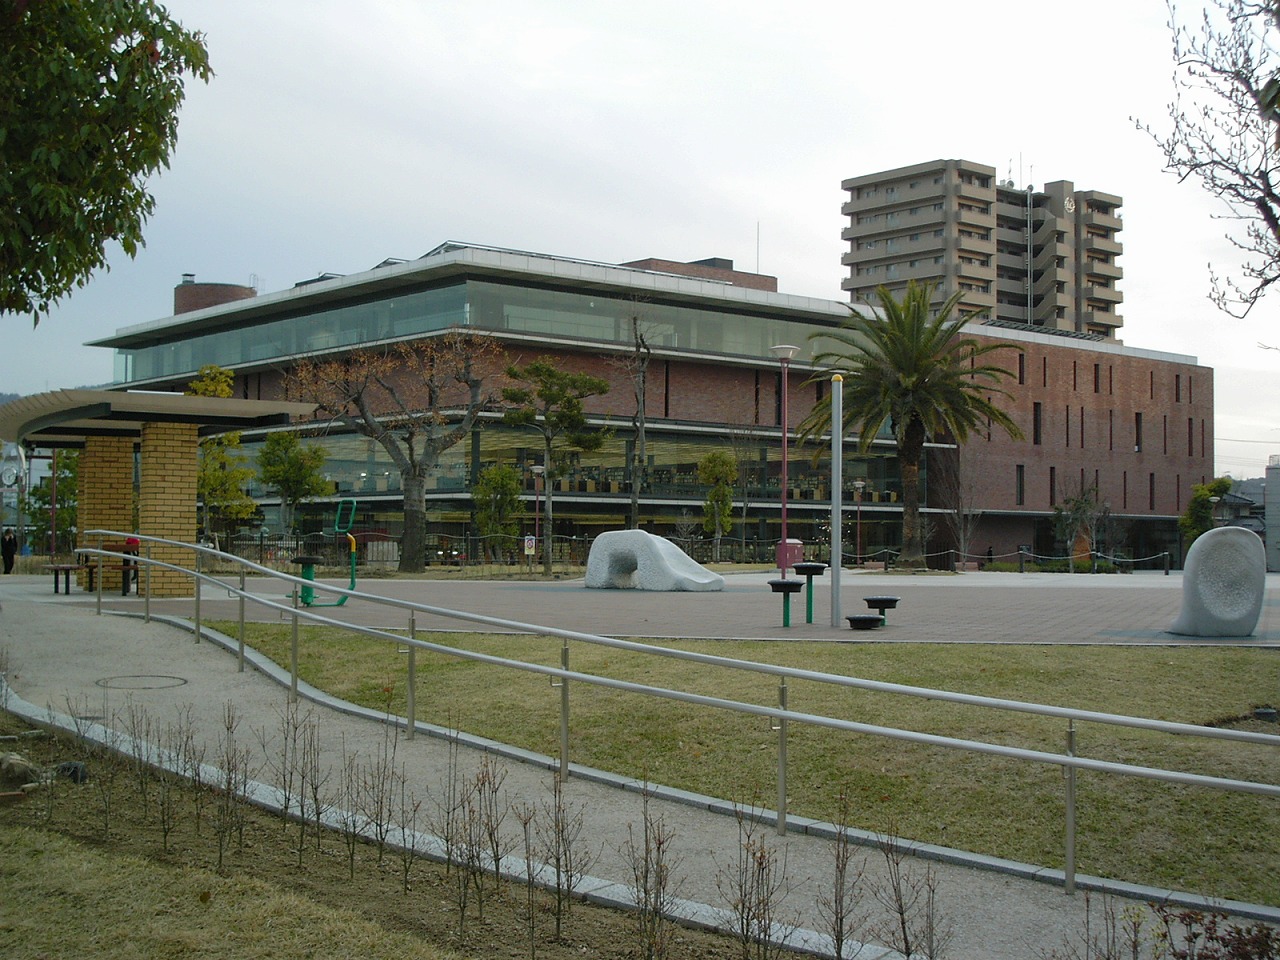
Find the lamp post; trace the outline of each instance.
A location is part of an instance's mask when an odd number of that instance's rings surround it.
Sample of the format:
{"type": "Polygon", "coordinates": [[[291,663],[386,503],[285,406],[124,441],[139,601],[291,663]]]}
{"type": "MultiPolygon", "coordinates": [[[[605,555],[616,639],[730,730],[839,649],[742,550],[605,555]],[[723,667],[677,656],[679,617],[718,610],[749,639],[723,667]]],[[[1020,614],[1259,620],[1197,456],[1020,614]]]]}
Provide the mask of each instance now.
{"type": "Polygon", "coordinates": [[[856,494],[856,552],[855,565],[861,567],[862,563],[861,511],[862,494],[867,482],[863,479],[859,479],[854,482],[856,494]]]}
{"type": "Polygon", "coordinates": [[[1216,496],[1212,496],[1208,498],[1211,505],[1211,524],[1212,528],[1217,528],[1219,524],[1218,508],[1221,498],[1216,496]]]}
{"type": "Polygon", "coordinates": [[[535,499],[535,538],[540,538],[540,485],[542,476],[545,468],[541,465],[532,465],[530,470],[534,477],[535,499]]]}
{"type": "MultiPolygon", "coordinates": [[[[545,465],[531,465],[530,470],[534,477],[535,499],[535,541],[540,538],[540,519],[541,513],[540,502],[541,482],[545,469],[545,465]]],[[[549,546],[545,551],[548,567],[550,563],[550,551],[549,546]]]]}
{"type": "Polygon", "coordinates": [[[781,409],[782,431],[781,488],[781,548],[778,555],[778,560],[781,578],[786,578],[789,561],[788,520],[787,510],[788,488],[788,396],[789,392],[788,373],[790,362],[800,350],[798,346],[787,344],[771,346],[770,351],[779,359],[781,368],[781,409]]]}

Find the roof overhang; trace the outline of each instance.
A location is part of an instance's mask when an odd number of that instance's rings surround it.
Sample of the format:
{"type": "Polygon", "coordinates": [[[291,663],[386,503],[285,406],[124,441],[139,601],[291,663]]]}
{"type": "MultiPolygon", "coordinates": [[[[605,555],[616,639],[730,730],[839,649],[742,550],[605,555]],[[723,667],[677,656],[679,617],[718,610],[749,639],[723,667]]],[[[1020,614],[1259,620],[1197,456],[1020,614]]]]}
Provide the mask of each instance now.
{"type": "Polygon", "coordinates": [[[83,447],[86,437],[103,436],[139,439],[145,423],[181,423],[197,425],[199,435],[286,425],[296,418],[310,417],[316,406],[305,403],[203,397],[171,393],[69,389],[30,395],[0,406],[0,439],[35,447],[83,447]]]}

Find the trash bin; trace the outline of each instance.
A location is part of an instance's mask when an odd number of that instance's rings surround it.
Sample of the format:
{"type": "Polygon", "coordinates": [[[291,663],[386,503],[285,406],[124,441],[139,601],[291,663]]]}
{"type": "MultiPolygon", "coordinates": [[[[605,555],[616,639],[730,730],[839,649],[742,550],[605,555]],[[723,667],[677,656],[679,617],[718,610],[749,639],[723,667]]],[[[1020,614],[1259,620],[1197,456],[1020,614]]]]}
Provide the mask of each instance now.
{"type": "Polygon", "coordinates": [[[776,547],[777,566],[781,569],[787,569],[792,568],[803,559],[803,541],[789,537],[786,541],[780,541],[776,547]]]}

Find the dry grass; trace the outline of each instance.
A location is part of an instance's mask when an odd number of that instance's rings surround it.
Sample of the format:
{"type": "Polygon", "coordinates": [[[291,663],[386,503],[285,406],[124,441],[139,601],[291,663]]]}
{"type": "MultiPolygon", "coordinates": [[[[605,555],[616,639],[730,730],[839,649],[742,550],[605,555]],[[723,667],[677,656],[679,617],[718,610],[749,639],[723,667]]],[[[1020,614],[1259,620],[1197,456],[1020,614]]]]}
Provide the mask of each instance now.
{"type": "Polygon", "coordinates": [[[45,960],[52,957],[93,957],[99,960],[166,960],[198,956],[209,960],[269,956],[278,960],[301,960],[318,956],[429,960],[448,960],[459,955],[424,943],[418,938],[391,931],[340,908],[326,907],[248,877],[222,877],[208,870],[174,867],[125,855],[106,853],[42,830],[4,828],[5,856],[0,871],[0,901],[5,905],[1,937],[8,960],[45,960]]]}
{"type": "MultiPolygon", "coordinates": [[[[683,641],[680,648],[900,683],[1198,724],[1242,719],[1280,690],[1280,655],[1273,651],[1239,649],[787,644],[683,641]]],[[[842,789],[855,800],[855,825],[874,831],[894,822],[905,836],[1050,866],[1063,865],[1063,777],[1058,769],[792,723],[789,738],[789,802],[793,814],[829,819],[842,789]]],[[[1077,868],[1085,872],[1254,902],[1280,903],[1273,876],[1280,867],[1280,801],[1095,773],[1079,775],[1077,868]]],[[[574,762],[743,802],[774,794],[777,737],[766,720],[578,684],[571,686],[571,753],[574,762]]],[[[558,748],[559,697],[546,678],[443,656],[418,654],[418,718],[552,755],[558,748]]],[[[789,708],[869,723],[1064,753],[1066,721],[791,681],[789,708]]],[[[1092,724],[1077,724],[1077,753],[1090,757],[1275,784],[1280,761],[1274,748],[1162,735],[1092,724]]],[[[303,628],[300,661],[302,678],[347,700],[404,715],[406,657],[393,645],[321,628],[303,628]]],[[[761,704],[777,704],[776,679],[573,642],[570,663],[574,670],[761,704]]],[[[446,633],[430,639],[461,648],[558,666],[561,640],[542,637],[446,633]]],[[[249,641],[279,663],[288,664],[288,629],[275,625],[251,625],[249,641]]],[[[1280,734],[1272,724],[1257,724],[1257,730],[1280,734]]]]}

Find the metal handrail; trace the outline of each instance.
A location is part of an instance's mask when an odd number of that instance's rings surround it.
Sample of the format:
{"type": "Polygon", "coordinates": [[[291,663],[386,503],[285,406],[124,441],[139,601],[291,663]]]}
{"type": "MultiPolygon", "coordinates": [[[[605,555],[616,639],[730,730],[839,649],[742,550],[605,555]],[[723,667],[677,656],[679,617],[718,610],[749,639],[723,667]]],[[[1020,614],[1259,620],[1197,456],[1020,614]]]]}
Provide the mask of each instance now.
{"type": "MultiPolygon", "coordinates": [[[[297,697],[297,620],[341,628],[408,647],[411,655],[419,650],[547,676],[561,686],[562,706],[560,776],[569,776],[567,683],[575,682],[776,720],[780,731],[778,832],[786,832],[785,789],[785,725],[787,721],[994,756],[1060,766],[1068,776],[1066,891],[1074,890],[1074,771],[1085,770],[1280,798],[1280,785],[1195,774],[996,744],[863,723],[788,709],[785,702],[787,678],[1069,720],[1068,749],[1073,751],[1075,721],[1092,722],[1180,735],[1233,740],[1280,748],[1280,736],[1209,727],[952,692],[849,677],[693,652],[444,608],[391,597],[381,597],[280,572],[209,547],[130,533],[148,545],[160,543],[194,551],[194,556],[210,555],[239,565],[239,587],[199,569],[198,558],[192,569],[144,556],[135,558],[141,563],[190,575],[195,582],[212,584],[241,599],[241,664],[243,657],[245,599],[292,617],[291,697],[297,697]],[[566,644],[560,668],[467,650],[417,638],[401,633],[348,622],[298,606],[298,595],[303,586],[409,611],[412,618],[421,613],[506,629],[777,677],[782,681],[779,707],[766,706],[648,685],[570,670],[566,644]],[[272,579],[295,584],[289,605],[248,592],[244,586],[246,568],[272,579]]],[[[406,728],[411,736],[417,720],[411,708],[406,728]]],[[[125,536],[114,531],[94,530],[89,535],[125,536]]],[[[195,632],[198,643],[201,631],[197,601],[195,632]]],[[[120,556],[109,551],[85,549],[85,553],[120,556]]]]}

